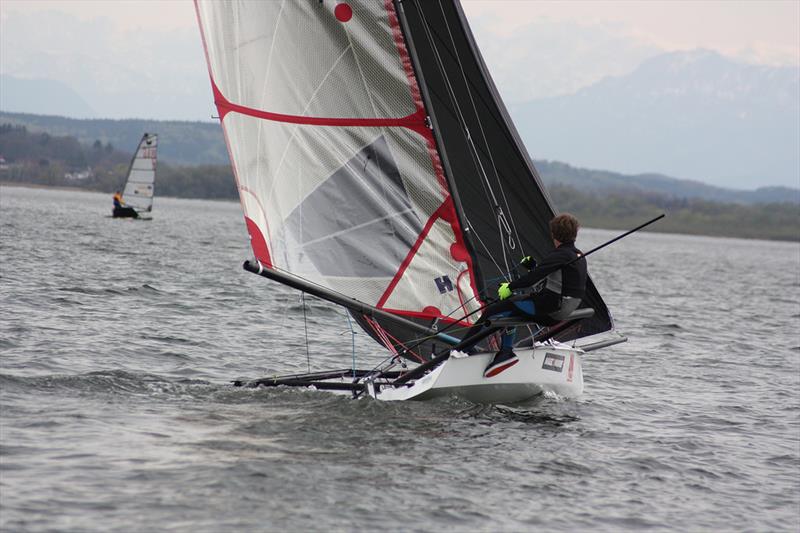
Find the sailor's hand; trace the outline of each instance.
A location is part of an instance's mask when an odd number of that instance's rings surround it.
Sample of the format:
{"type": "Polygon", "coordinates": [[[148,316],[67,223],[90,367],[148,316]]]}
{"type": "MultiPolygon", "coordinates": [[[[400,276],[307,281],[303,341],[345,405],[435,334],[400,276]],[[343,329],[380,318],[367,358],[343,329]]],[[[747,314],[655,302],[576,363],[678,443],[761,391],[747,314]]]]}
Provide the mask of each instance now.
{"type": "Polygon", "coordinates": [[[526,256],[521,260],[520,265],[528,269],[529,270],[534,270],[537,265],[537,263],[535,259],[530,256],[526,256]]]}
{"type": "Polygon", "coordinates": [[[500,284],[498,291],[498,296],[500,300],[504,300],[512,295],[512,291],[509,287],[509,282],[505,282],[500,284]]]}

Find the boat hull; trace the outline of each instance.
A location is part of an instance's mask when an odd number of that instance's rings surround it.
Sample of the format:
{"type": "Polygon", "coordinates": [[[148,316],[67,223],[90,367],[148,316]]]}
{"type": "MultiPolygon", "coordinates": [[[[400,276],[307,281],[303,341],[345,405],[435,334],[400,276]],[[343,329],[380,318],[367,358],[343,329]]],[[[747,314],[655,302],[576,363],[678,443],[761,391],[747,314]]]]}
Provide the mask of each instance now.
{"type": "Polygon", "coordinates": [[[368,387],[370,395],[379,400],[389,401],[410,400],[424,400],[445,396],[456,396],[475,403],[512,403],[525,401],[546,392],[554,393],[561,397],[577,397],[583,393],[583,376],[580,350],[566,347],[544,346],[533,349],[516,350],[520,362],[493,377],[484,379],[483,372],[493,356],[490,352],[466,357],[449,359],[428,374],[418,379],[410,386],[393,386],[368,387]]]}
{"type": "Polygon", "coordinates": [[[139,218],[139,214],[134,208],[130,207],[114,207],[112,214],[113,218],[139,218]]]}

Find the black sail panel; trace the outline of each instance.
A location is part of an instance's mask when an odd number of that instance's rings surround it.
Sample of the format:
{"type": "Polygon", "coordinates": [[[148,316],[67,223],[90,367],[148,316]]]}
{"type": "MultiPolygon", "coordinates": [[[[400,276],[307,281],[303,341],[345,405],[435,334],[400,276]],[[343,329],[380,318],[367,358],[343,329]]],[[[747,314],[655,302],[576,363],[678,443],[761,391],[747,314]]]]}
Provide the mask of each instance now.
{"type": "MultiPolygon", "coordinates": [[[[497,285],[506,276],[515,274],[515,266],[524,255],[540,258],[553,248],[547,224],[557,211],[530,159],[490,77],[458,2],[449,0],[426,1],[407,0],[401,2],[408,41],[413,51],[418,75],[424,82],[427,109],[433,119],[440,150],[444,157],[458,212],[467,231],[468,244],[479,274],[479,288],[484,295],[491,297],[497,285]]],[[[582,307],[593,307],[595,315],[561,336],[560,341],[581,337],[609,330],[614,326],[608,310],[590,278],[582,307]]]]}

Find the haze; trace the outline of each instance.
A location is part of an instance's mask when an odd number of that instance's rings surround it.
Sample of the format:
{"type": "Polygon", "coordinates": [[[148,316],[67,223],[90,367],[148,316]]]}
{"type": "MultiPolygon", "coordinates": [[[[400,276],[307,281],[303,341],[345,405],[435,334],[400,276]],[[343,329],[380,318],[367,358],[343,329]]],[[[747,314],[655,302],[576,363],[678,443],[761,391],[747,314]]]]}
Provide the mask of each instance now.
{"type": "MultiPolygon", "coordinates": [[[[628,76],[644,62],[667,52],[703,50],[716,52],[734,64],[778,69],[781,94],[794,91],[800,62],[800,1],[628,2],[572,1],[568,2],[482,1],[470,0],[462,3],[493,77],[522,130],[515,107],[557,96],[573,95],[609,77],[628,76]]],[[[208,121],[215,115],[192,1],[95,1],[3,0],[0,4],[0,110],[37,113],[37,107],[20,109],[18,100],[12,100],[8,80],[48,80],[60,82],[87,104],[82,114],[100,118],[146,118],[208,121]]],[[[569,163],[627,172],[659,172],[721,184],[707,170],[692,172],[692,166],[672,168],[656,159],[627,166],[624,161],[606,160],[589,152],[572,154],[568,139],[551,138],[553,146],[540,142],[534,147],[526,136],[529,150],[537,157],[559,159],[569,163]]],[[[751,188],[766,185],[800,186],[797,151],[782,157],[788,166],[772,176],[744,177],[736,186],[751,188]]],[[[789,118],[800,105],[796,92],[788,101],[789,118]]],[[[800,128],[788,125],[788,136],[795,135],[800,128]]],[[[80,118],[81,111],[60,113],[80,118]]],[[[754,147],[768,153],[776,147],[754,147]]],[[[783,107],[774,113],[788,114],[783,107]]]]}

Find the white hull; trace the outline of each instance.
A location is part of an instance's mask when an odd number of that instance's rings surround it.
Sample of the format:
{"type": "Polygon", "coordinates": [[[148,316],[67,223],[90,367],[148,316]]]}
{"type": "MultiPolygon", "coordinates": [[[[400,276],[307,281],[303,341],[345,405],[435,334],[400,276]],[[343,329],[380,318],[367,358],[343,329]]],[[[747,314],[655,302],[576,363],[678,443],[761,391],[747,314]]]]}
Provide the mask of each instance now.
{"type": "Polygon", "coordinates": [[[581,350],[563,345],[557,346],[544,345],[531,349],[515,349],[520,362],[492,378],[483,378],[483,372],[494,354],[488,353],[459,358],[450,358],[428,374],[418,379],[410,386],[380,386],[377,393],[370,383],[369,390],[370,396],[382,401],[415,400],[425,400],[442,396],[457,396],[475,403],[509,403],[525,401],[544,392],[551,392],[563,397],[576,397],[583,393],[583,380],[581,358],[581,350]]]}

